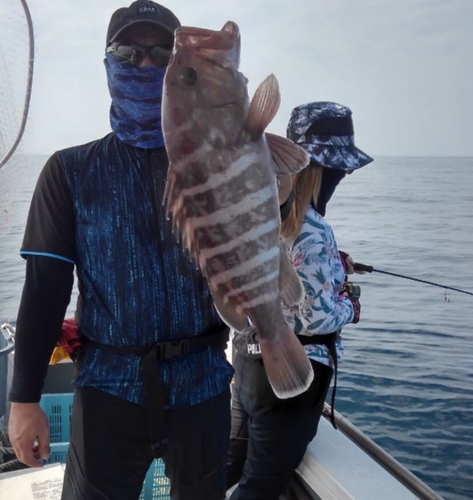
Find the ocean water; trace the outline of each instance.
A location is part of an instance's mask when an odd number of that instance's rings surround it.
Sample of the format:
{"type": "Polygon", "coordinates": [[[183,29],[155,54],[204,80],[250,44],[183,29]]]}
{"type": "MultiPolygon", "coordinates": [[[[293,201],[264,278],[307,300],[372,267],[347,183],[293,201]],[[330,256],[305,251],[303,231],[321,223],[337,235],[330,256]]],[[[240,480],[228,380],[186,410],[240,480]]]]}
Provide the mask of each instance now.
{"type": "MultiPolygon", "coordinates": [[[[345,355],[340,364],[340,388],[337,392],[337,409],[368,435],[447,500],[473,499],[473,296],[373,272],[352,278],[362,287],[360,324],[347,326],[344,331],[345,355]]],[[[376,269],[397,273],[473,292],[473,158],[382,158],[343,180],[328,207],[327,218],[334,230],[339,248],[351,254],[356,261],[371,265],[376,269]]]]}
{"type": "MultiPolygon", "coordinates": [[[[374,272],[355,276],[351,279],[362,287],[360,324],[347,326],[344,331],[345,355],[340,364],[336,409],[447,500],[472,500],[473,491],[473,296],[374,272]]],[[[416,158],[384,157],[343,180],[328,207],[326,218],[332,226],[340,249],[348,252],[358,261],[378,269],[435,282],[473,292],[473,158],[416,158]]],[[[0,171],[0,322],[16,319],[25,266],[18,254],[33,188],[45,157],[26,156],[16,158],[0,171]]]]}

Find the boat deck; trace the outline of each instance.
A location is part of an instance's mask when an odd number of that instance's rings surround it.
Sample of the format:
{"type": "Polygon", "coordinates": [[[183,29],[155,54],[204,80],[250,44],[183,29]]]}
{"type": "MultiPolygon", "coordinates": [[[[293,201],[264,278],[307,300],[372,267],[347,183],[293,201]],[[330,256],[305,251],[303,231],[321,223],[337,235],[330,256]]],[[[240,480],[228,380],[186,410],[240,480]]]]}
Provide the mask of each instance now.
{"type": "Polygon", "coordinates": [[[323,500],[409,500],[418,498],[392,475],[340,431],[336,431],[326,419],[322,418],[320,422],[318,434],[311,443],[297,471],[312,490],[323,500]]]}

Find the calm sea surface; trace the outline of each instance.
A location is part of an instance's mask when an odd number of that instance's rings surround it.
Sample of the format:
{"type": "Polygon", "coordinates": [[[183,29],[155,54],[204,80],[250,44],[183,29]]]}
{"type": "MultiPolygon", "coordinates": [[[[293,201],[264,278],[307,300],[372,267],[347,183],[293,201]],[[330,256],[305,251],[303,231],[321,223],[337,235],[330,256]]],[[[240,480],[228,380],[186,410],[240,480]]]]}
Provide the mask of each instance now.
{"type": "MultiPolygon", "coordinates": [[[[362,287],[362,312],[360,324],[348,326],[344,331],[345,355],[341,363],[336,408],[375,441],[447,500],[472,500],[473,491],[473,297],[444,289],[373,272],[353,279],[362,287]]],[[[358,261],[379,269],[439,283],[473,292],[473,158],[392,158],[384,157],[343,180],[328,208],[327,219],[333,227],[340,249],[347,251],[358,261]]],[[[0,171],[0,321],[16,319],[25,265],[18,254],[32,191],[45,157],[30,156],[16,159],[0,171]]]]}

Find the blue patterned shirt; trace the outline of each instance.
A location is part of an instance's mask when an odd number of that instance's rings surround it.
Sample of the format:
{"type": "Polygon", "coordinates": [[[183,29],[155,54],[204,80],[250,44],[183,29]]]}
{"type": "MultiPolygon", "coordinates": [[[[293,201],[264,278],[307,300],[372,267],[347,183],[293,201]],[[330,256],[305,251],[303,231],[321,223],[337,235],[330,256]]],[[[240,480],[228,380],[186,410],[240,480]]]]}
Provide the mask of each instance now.
{"type": "MultiPolygon", "coordinates": [[[[162,202],[166,179],[168,162],[164,148],[151,150],[139,149],[122,142],[112,133],[103,139],[56,153],[46,165],[37,188],[35,209],[30,212],[30,228],[41,224],[43,230],[35,232],[35,237],[25,238],[22,255],[44,255],[74,263],[77,272],[79,292],[77,320],[81,334],[101,344],[140,347],[159,342],[208,335],[225,327],[217,313],[206,281],[174,234],[162,202]]],[[[197,404],[219,394],[228,388],[233,372],[222,347],[208,346],[203,351],[158,363],[168,406],[176,408],[197,404]]],[[[143,380],[139,355],[120,354],[88,346],[82,359],[74,382],[77,387],[91,386],[135,403],[144,404],[143,380]]]]}
{"type": "MultiPolygon", "coordinates": [[[[353,306],[349,299],[340,295],[340,289],[345,279],[345,272],[339,254],[336,242],[331,228],[325,220],[311,205],[306,212],[300,234],[295,240],[287,242],[290,252],[291,261],[302,281],[305,291],[305,298],[300,304],[292,307],[283,305],[283,311],[286,321],[296,334],[309,336],[327,334],[338,331],[345,325],[353,320],[353,306]]],[[[309,344],[305,348],[309,358],[330,366],[332,365],[327,347],[323,345],[309,344]]],[[[336,344],[338,359],[343,355],[343,343],[340,335],[336,344]]]]}

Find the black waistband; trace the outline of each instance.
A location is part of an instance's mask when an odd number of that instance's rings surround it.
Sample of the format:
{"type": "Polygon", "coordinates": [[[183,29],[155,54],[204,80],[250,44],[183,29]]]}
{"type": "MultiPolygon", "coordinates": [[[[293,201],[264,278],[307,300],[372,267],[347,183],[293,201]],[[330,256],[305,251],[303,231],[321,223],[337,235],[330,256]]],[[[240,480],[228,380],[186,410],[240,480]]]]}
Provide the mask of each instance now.
{"type": "Polygon", "coordinates": [[[229,341],[229,327],[225,328],[214,333],[198,337],[195,337],[173,341],[169,341],[157,342],[148,346],[118,346],[103,344],[86,337],[83,338],[82,344],[99,348],[106,351],[121,354],[131,354],[143,357],[150,352],[154,352],[158,361],[162,361],[169,360],[174,357],[182,357],[188,354],[204,350],[208,345],[221,345],[222,347],[229,341]]]}
{"type": "Polygon", "coordinates": [[[328,347],[335,342],[340,334],[340,331],[328,334],[322,334],[310,336],[302,335],[295,335],[303,346],[308,345],[314,344],[319,345],[324,345],[328,347]]]}

